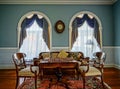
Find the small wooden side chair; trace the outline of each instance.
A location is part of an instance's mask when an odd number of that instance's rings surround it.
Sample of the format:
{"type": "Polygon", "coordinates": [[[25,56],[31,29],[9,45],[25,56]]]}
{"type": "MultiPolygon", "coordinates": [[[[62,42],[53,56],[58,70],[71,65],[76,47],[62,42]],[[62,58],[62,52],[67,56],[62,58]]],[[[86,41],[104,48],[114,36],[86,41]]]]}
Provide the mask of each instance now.
{"type": "Polygon", "coordinates": [[[92,67],[89,63],[90,62],[89,58],[82,58],[84,59],[80,62],[82,63],[78,63],[80,64],[79,67],[79,73],[81,76],[83,80],[83,89],[85,89],[86,79],[86,77],[90,76],[95,77],[100,77],[101,81],[101,83],[104,89],[103,75],[103,71],[104,63],[106,58],[106,54],[103,52],[98,52],[94,53],[94,55],[95,57],[93,61],[94,62],[92,67]]]}
{"type": "Polygon", "coordinates": [[[20,78],[24,78],[24,82],[26,78],[29,78],[33,77],[35,82],[35,89],[37,89],[37,77],[39,73],[39,67],[33,65],[27,66],[25,62],[25,58],[26,54],[24,53],[16,53],[12,55],[13,60],[15,65],[16,71],[16,77],[17,75],[16,84],[16,88],[14,89],[17,89],[20,81],[20,78]]]}

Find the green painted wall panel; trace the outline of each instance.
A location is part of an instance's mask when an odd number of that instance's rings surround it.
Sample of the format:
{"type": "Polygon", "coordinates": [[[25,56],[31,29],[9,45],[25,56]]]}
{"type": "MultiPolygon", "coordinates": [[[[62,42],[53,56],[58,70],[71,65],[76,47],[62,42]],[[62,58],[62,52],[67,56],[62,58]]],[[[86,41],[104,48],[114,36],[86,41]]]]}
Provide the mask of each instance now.
{"type": "Polygon", "coordinates": [[[0,47],[17,47],[17,38],[18,40],[17,33],[17,25],[21,17],[25,14],[31,11],[39,11],[47,15],[51,22],[52,26],[52,46],[55,47],[67,47],[69,43],[69,33],[68,28],[70,20],[72,17],[74,15],[79,12],[84,10],[86,11],[90,11],[97,15],[100,19],[102,23],[103,29],[103,45],[106,46],[113,46],[114,44],[114,37],[113,20],[113,10],[111,5],[0,5],[0,47]],[[57,20],[62,20],[65,24],[65,30],[64,32],[60,34],[56,33],[54,29],[54,25],[57,20]]]}
{"type": "Polygon", "coordinates": [[[113,8],[114,14],[114,27],[115,29],[114,28],[115,32],[115,41],[114,39],[115,46],[120,46],[120,0],[119,0],[114,4],[113,8]]]}

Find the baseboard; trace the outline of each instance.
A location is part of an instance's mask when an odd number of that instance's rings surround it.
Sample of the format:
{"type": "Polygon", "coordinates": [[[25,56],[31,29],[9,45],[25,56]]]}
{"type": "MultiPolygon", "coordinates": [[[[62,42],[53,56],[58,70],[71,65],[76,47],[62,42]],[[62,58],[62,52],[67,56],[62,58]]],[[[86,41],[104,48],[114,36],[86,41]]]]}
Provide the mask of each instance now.
{"type": "Polygon", "coordinates": [[[120,69],[120,65],[115,65],[114,67],[118,69],[120,69]]]}
{"type": "Polygon", "coordinates": [[[104,67],[106,68],[111,67],[115,67],[115,65],[113,64],[105,64],[104,67]]]}

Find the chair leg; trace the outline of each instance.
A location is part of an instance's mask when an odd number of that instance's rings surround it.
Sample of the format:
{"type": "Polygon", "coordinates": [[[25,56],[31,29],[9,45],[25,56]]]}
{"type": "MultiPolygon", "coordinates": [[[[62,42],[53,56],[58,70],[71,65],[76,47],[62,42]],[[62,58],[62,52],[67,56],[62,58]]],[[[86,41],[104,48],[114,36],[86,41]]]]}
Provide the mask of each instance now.
{"type": "Polygon", "coordinates": [[[37,76],[35,76],[35,89],[37,89],[37,76]]]}
{"type": "Polygon", "coordinates": [[[83,89],[85,89],[85,77],[82,76],[83,82],[83,89]]]}
{"type": "Polygon", "coordinates": [[[81,75],[77,74],[77,80],[79,80],[80,76],[81,75]]]}
{"type": "Polygon", "coordinates": [[[101,76],[101,82],[104,89],[104,85],[103,76],[101,76]]]}
{"type": "Polygon", "coordinates": [[[18,87],[19,81],[19,77],[17,76],[16,80],[16,84],[15,89],[19,88],[18,87]]]}

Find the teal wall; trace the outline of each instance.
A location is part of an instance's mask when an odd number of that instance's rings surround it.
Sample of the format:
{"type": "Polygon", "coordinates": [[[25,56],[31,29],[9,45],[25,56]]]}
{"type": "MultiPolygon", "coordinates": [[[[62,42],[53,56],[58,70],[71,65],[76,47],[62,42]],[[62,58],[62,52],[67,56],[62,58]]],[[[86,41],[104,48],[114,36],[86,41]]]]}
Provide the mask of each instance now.
{"type": "MultiPolygon", "coordinates": [[[[81,11],[83,11],[83,10],[92,12],[98,16],[102,23],[103,28],[102,32],[103,36],[103,46],[114,46],[114,32],[113,17],[113,9],[112,5],[0,5],[0,47],[17,47],[17,42],[18,44],[17,37],[17,26],[20,19],[23,15],[31,11],[39,11],[47,15],[51,22],[52,26],[52,46],[55,47],[67,47],[69,44],[69,33],[68,28],[70,20],[72,17],[72,16],[81,11]],[[61,20],[62,20],[65,24],[65,30],[63,33],[59,34],[54,30],[54,25],[56,21],[61,20]]],[[[120,43],[116,41],[116,45],[120,45],[120,43]]],[[[120,11],[118,12],[117,11],[119,8],[115,12],[120,14],[120,11]]],[[[116,34],[120,34],[118,33],[116,32],[116,34]]],[[[119,37],[120,36],[120,35],[116,36],[119,37]]],[[[117,27],[116,29],[118,30],[117,27]]],[[[117,6],[116,7],[117,9],[117,6]]]]}
{"type": "Polygon", "coordinates": [[[118,0],[118,2],[113,5],[114,17],[114,23],[115,37],[115,42],[114,42],[116,46],[119,46],[120,44],[120,0],[118,0]]]}
{"type": "MultiPolygon", "coordinates": [[[[114,26],[115,34],[115,38],[114,42],[115,46],[118,46],[119,48],[120,42],[120,0],[119,0],[113,5],[114,17],[114,26]]],[[[114,55],[115,57],[114,60],[115,58],[115,63],[116,65],[120,65],[120,49],[118,48],[117,47],[114,51],[114,55]]]]}

